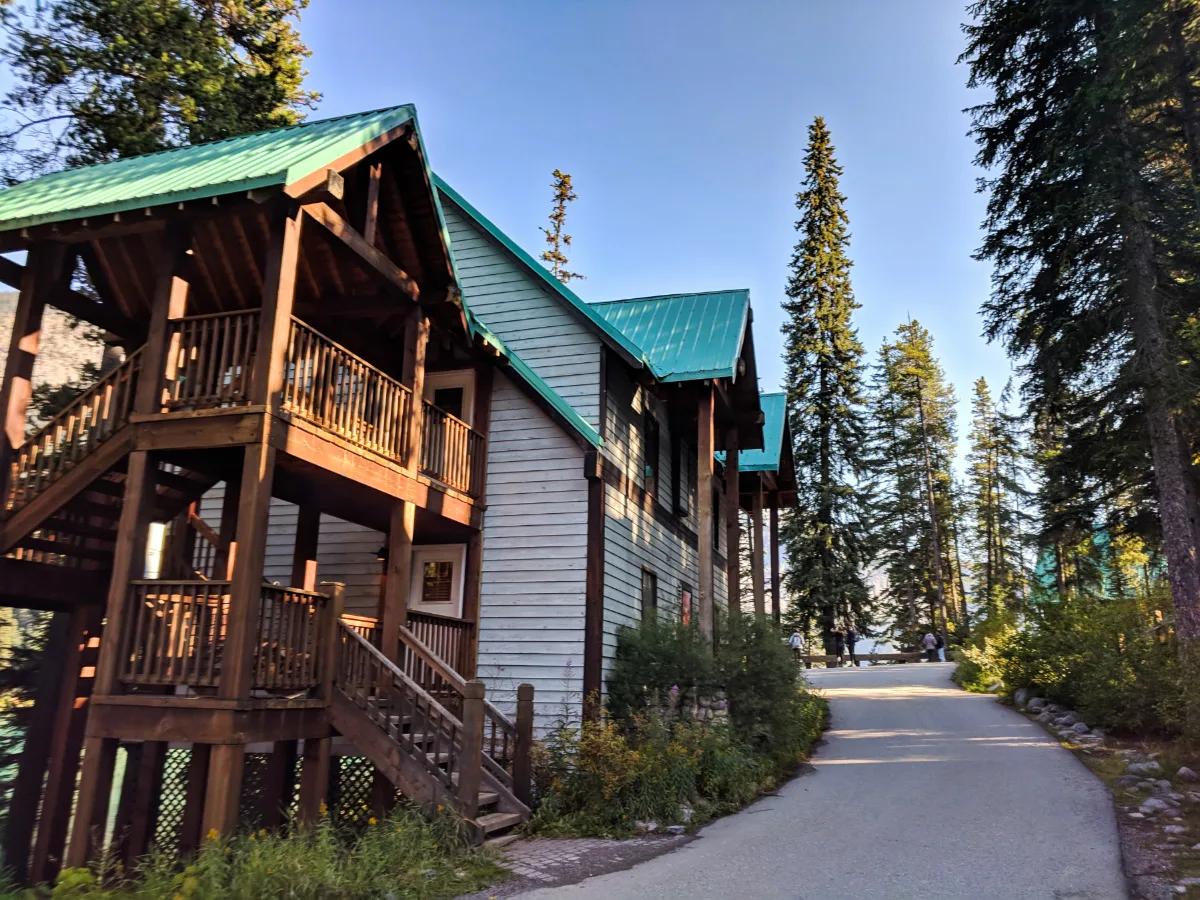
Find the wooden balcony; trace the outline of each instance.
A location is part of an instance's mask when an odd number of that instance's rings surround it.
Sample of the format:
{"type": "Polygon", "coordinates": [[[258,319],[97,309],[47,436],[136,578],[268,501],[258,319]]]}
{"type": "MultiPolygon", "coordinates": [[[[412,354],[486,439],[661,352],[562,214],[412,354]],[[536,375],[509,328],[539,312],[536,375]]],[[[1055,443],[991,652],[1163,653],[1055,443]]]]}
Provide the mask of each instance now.
{"type": "MultiPolygon", "coordinates": [[[[220,681],[230,602],[230,582],[140,580],[132,584],[128,595],[118,679],[128,687],[186,686],[198,690],[217,687],[220,681]]],[[[293,694],[315,690],[327,672],[327,636],[335,626],[329,595],[290,588],[264,586],[261,594],[254,647],[253,686],[256,691],[293,694]]]]}

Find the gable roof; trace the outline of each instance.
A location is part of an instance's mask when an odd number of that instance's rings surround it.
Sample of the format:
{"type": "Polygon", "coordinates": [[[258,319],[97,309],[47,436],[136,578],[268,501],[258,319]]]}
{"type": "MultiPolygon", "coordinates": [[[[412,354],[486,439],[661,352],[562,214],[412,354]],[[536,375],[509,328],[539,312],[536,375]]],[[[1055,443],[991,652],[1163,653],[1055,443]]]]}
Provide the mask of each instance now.
{"type": "Polygon", "coordinates": [[[661,382],[672,382],[728,377],[736,380],[738,364],[749,319],[750,303],[748,290],[734,290],[654,296],[592,304],[593,308],[637,345],[647,358],[652,372],[661,382]]]}
{"type": "Polygon", "coordinates": [[[269,187],[285,187],[330,165],[341,157],[409,122],[416,122],[415,107],[404,105],[373,111],[314,121],[48,174],[0,191],[0,231],[68,220],[269,187]]]}
{"type": "MultiPolygon", "coordinates": [[[[741,450],[738,455],[738,467],[741,472],[778,472],[782,464],[783,452],[784,427],[786,418],[786,392],[761,394],[760,401],[764,415],[763,434],[764,447],[760,450],[741,450]]],[[[715,458],[724,465],[725,452],[719,451],[714,454],[715,458]]]]}
{"type": "Polygon", "coordinates": [[[502,358],[506,360],[513,372],[529,385],[561,420],[592,446],[598,448],[603,444],[601,436],[568,402],[530,368],[520,357],[468,310],[467,315],[473,335],[479,336],[484,342],[496,350],[502,358]]]}
{"type": "Polygon", "coordinates": [[[646,361],[640,349],[624,334],[549,272],[434,172],[433,181],[438,191],[457,206],[482,229],[509,252],[583,320],[599,333],[608,345],[622,355],[629,364],[639,368],[646,365],[646,361]]]}

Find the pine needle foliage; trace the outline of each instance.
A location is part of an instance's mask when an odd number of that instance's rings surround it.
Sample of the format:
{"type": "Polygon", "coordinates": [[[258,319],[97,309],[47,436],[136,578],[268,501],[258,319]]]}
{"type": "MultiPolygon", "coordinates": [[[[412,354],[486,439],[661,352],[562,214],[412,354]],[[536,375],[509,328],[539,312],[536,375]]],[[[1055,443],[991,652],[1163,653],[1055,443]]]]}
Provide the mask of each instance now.
{"type": "Polygon", "coordinates": [[[552,173],[553,202],[549,228],[541,228],[548,248],[541,255],[541,259],[550,264],[552,273],[556,279],[565,284],[575,279],[584,279],[583,275],[567,270],[569,260],[567,254],[572,242],[572,236],[565,232],[565,222],[568,204],[577,199],[572,182],[572,176],[556,168],[552,173]]]}
{"type": "Polygon", "coordinates": [[[788,562],[787,587],[790,598],[789,623],[803,632],[820,631],[828,649],[834,629],[852,625],[861,631],[870,626],[871,610],[864,574],[870,555],[862,479],[864,463],[863,351],[852,318],[859,305],[854,298],[850,278],[849,223],[838,181],[842,174],[825,120],[817,117],[809,129],[809,140],[804,159],[805,179],[796,199],[799,239],[793,252],[785,308],[785,380],[799,492],[798,505],[784,517],[782,534],[788,562]]]}

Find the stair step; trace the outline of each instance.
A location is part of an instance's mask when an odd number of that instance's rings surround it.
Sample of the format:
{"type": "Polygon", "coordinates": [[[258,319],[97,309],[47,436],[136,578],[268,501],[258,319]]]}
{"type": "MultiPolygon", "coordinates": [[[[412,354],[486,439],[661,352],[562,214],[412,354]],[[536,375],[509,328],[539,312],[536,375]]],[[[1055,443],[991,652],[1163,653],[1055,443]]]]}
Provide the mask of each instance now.
{"type": "Polygon", "coordinates": [[[490,806],[498,802],[500,797],[499,793],[488,791],[480,791],[478,798],[478,804],[480,808],[490,806]]]}
{"type": "Polygon", "coordinates": [[[519,813],[511,813],[497,812],[478,817],[476,821],[487,835],[517,825],[523,821],[523,816],[519,813]]]}

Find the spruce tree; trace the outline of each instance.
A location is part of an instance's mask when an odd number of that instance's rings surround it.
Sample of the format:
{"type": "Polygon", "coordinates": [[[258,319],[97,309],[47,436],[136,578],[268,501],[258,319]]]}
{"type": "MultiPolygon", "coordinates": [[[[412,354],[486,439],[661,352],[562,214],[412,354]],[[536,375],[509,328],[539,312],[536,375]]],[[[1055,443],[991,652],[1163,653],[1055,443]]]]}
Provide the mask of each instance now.
{"type": "Polygon", "coordinates": [[[550,264],[552,273],[559,281],[565,284],[575,279],[582,279],[584,276],[566,269],[569,262],[567,254],[572,242],[572,236],[565,231],[565,221],[568,204],[578,198],[573,188],[571,175],[555,168],[552,175],[553,202],[549,228],[542,227],[548,249],[541,254],[541,259],[550,264]]]}
{"type": "Polygon", "coordinates": [[[831,652],[830,634],[838,627],[868,628],[872,616],[864,576],[870,556],[864,495],[863,349],[852,320],[858,306],[851,289],[848,220],[838,183],[841,173],[825,122],[818,116],[810,127],[803,186],[796,198],[799,239],[793,252],[787,290],[785,334],[786,386],[799,493],[798,505],[785,517],[782,535],[788,562],[787,586],[791,600],[791,622],[807,634],[815,625],[823,636],[827,652],[831,652]]]}
{"type": "Polygon", "coordinates": [[[1187,731],[1200,736],[1200,524],[1195,457],[1198,440],[1195,370],[1200,294],[1197,173],[1199,121],[1194,94],[1199,47],[1195,35],[1200,12],[1194,3],[1091,0],[980,0],[972,6],[966,54],[972,85],[988,89],[991,99],[972,110],[980,164],[991,170],[986,237],[979,256],[994,263],[993,295],[984,308],[989,334],[1004,340],[1010,353],[1023,363],[1029,405],[1050,427],[1045,444],[1061,481],[1088,480],[1092,467],[1120,459],[1128,485],[1100,485],[1109,494],[1135,490],[1151,470],[1182,663],[1188,681],[1187,731]],[[1080,468],[1074,472],[1056,463],[1064,458],[1080,468]]]}

